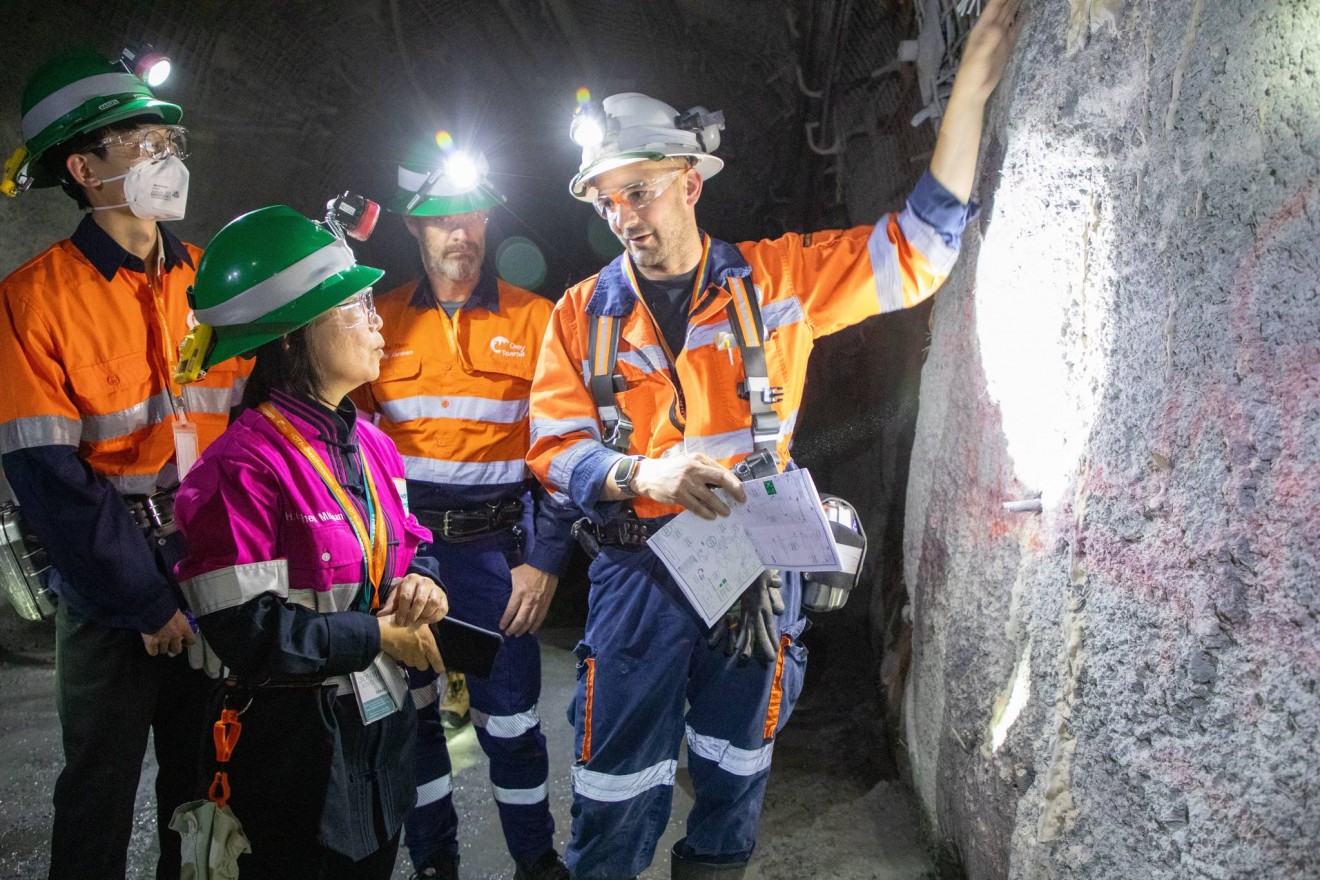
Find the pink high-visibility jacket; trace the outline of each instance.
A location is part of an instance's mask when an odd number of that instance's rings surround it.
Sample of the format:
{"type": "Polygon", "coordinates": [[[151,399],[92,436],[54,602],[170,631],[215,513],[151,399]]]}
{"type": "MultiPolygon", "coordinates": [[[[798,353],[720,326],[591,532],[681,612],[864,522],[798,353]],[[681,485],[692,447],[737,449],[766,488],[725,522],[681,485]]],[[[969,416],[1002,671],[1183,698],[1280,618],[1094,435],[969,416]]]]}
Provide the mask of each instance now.
{"type": "MultiPolygon", "coordinates": [[[[177,578],[205,635],[225,663],[243,675],[338,675],[366,667],[380,649],[378,627],[370,615],[352,609],[364,581],[364,553],[348,518],[312,465],[258,410],[247,410],[208,448],[181,485],[174,514],[189,547],[176,569],[177,578]],[[282,623],[255,628],[251,617],[261,605],[263,618],[296,605],[317,615],[294,614],[282,623]],[[282,599],[282,608],[256,602],[246,615],[220,614],[267,595],[282,599]]],[[[276,391],[271,401],[312,446],[342,483],[354,483],[356,448],[365,458],[379,497],[378,521],[386,527],[389,546],[384,587],[407,573],[418,546],[432,537],[407,510],[404,466],[391,440],[363,418],[345,432],[345,421],[328,410],[276,391]]],[[[356,507],[365,522],[366,516],[359,497],[356,507]]]]}

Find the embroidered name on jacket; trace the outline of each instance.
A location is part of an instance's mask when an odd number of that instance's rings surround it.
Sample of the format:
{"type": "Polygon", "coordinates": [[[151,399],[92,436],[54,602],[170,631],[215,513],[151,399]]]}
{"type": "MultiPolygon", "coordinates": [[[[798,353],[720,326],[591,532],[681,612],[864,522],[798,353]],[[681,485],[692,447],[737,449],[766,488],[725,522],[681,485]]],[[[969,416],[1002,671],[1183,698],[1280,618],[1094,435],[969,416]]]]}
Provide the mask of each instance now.
{"type": "Polygon", "coordinates": [[[315,513],[289,512],[285,511],[284,516],[286,522],[303,522],[313,524],[320,522],[336,522],[343,521],[345,517],[342,512],[323,511],[315,513]]]}

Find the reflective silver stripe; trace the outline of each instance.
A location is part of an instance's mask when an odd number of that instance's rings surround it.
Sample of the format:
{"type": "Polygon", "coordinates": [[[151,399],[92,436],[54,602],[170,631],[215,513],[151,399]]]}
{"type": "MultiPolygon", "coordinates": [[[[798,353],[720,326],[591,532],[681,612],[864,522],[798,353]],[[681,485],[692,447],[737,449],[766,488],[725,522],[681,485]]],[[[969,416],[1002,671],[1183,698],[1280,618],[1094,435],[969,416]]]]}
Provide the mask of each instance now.
{"type": "Polygon", "coordinates": [[[459,419],[492,423],[511,424],[525,419],[528,414],[528,399],[522,399],[506,401],[478,397],[456,396],[416,396],[380,402],[380,412],[384,418],[397,423],[421,418],[442,419],[459,419]]]}
{"type": "Polygon", "coordinates": [[[921,219],[909,209],[905,209],[898,214],[898,225],[905,237],[926,259],[932,271],[941,276],[946,275],[951,271],[958,256],[958,251],[948,245],[936,229],[921,219]]]}
{"type": "Polygon", "coordinates": [[[281,598],[287,598],[289,594],[287,560],[279,559],[244,564],[220,569],[202,574],[181,582],[180,587],[189,606],[195,616],[200,616],[240,605],[264,593],[271,593],[281,598]]]}
{"type": "Polygon", "coordinates": [[[494,799],[499,803],[514,805],[533,805],[538,804],[548,799],[548,786],[544,783],[534,788],[524,789],[508,789],[491,784],[494,799]]]}
{"type": "Polygon", "coordinates": [[[158,424],[173,414],[169,391],[160,391],[142,402],[118,411],[103,415],[84,415],[82,422],[82,440],[86,442],[100,442],[128,435],[144,427],[158,424]]]}
{"type": "Polygon", "coordinates": [[[521,482],[527,474],[526,462],[522,459],[490,462],[458,462],[412,456],[403,456],[407,479],[426,482],[471,485],[514,483],[521,482]]]}
{"type": "Polygon", "coordinates": [[[551,483],[565,489],[569,487],[573,471],[580,459],[585,455],[596,449],[604,448],[602,443],[593,439],[583,439],[573,444],[552,459],[548,475],[551,483]]]}
{"type": "Polygon", "coordinates": [[[794,432],[799,410],[795,409],[789,415],[789,416],[781,421],[779,434],[781,440],[791,436],[794,432]]]}
{"type": "Polygon", "coordinates": [[[67,85],[46,96],[22,116],[21,128],[24,141],[33,139],[52,123],[91,100],[99,97],[108,100],[113,96],[143,91],[144,86],[141,80],[126,72],[109,72],[83,78],[67,85]]]}
{"type": "Polygon", "coordinates": [[[733,431],[709,436],[688,436],[684,438],[683,451],[689,454],[704,454],[716,459],[722,459],[745,453],[750,454],[753,450],[753,442],[750,428],[743,428],[733,431]]]}
{"type": "Polygon", "coordinates": [[[214,326],[227,326],[251,323],[300,297],[331,277],[355,266],[353,253],[346,243],[337,239],[218,305],[195,311],[197,320],[214,326]]]}
{"type": "Polygon", "coordinates": [[[769,743],[756,749],[748,750],[734,746],[727,740],[699,734],[689,725],[685,729],[690,752],[715,763],[723,770],[736,776],[751,777],[766,770],[770,767],[774,743],[769,743]]]}
{"type": "Polygon", "coordinates": [[[289,588],[287,598],[289,602],[315,611],[325,613],[348,610],[361,587],[358,583],[332,585],[330,590],[325,591],[308,588],[289,588]]]}
{"type": "Polygon", "coordinates": [[[690,329],[687,337],[686,348],[690,350],[714,344],[718,335],[731,332],[731,327],[726,317],[712,324],[698,326],[690,329]]]}
{"type": "Polygon", "coordinates": [[[625,362],[647,373],[658,372],[668,368],[668,360],[662,348],[652,345],[648,345],[637,349],[619,352],[617,360],[625,362]]]}
{"type": "Polygon", "coordinates": [[[513,715],[493,716],[472,708],[470,710],[472,722],[476,727],[484,728],[491,736],[508,739],[517,737],[535,728],[539,723],[539,718],[535,705],[530,710],[513,715]]]}
{"type": "Polygon", "coordinates": [[[78,447],[81,435],[81,423],[75,419],[70,419],[60,416],[35,416],[12,419],[0,425],[0,454],[36,447],[60,445],[78,447]]]}
{"type": "Polygon", "coordinates": [[[677,764],[677,760],[665,760],[633,774],[615,775],[589,770],[582,766],[573,766],[572,771],[572,782],[575,793],[593,800],[612,803],[628,800],[656,786],[673,786],[677,764]]]}
{"type": "MultiPolygon", "coordinates": [[[[234,388],[228,387],[205,387],[194,385],[188,385],[183,387],[183,397],[189,412],[228,415],[232,407],[236,403],[234,388]]],[[[243,380],[239,380],[235,382],[240,400],[243,380]]]]}
{"type": "Polygon", "coordinates": [[[422,709],[432,704],[437,699],[438,693],[437,683],[433,681],[422,687],[410,690],[410,695],[416,709],[422,709]]]}
{"type": "Polygon", "coordinates": [[[531,421],[531,442],[535,442],[544,437],[553,437],[564,436],[578,432],[586,432],[595,440],[600,440],[600,430],[598,421],[594,418],[587,417],[564,419],[534,418],[531,421]]]}
{"type": "Polygon", "coordinates": [[[761,307],[761,311],[764,328],[766,332],[796,323],[804,321],[805,317],[800,300],[796,296],[769,303],[761,307]]]}
{"type": "Polygon", "coordinates": [[[416,807],[424,807],[452,794],[452,778],[450,774],[446,775],[417,787],[417,798],[416,807]]]}
{"type": "Polygon", "coordinates": [[[875,226],[868,240],[868,249],[881,313],[886,313],[901,310],[905,306],[900,269],[896,252],[893,243],[889,241],[887,231],[887,220],[883,218],[875,226]]]}
{"type": "MultiPolygon", "coordinates": [[[[146,495],[154,493],[161,482],[161,475],[103,475],[110,484],[123,495],[146,495]]],[[[165,473],[164,469],[161,473],[165,473]]]]}

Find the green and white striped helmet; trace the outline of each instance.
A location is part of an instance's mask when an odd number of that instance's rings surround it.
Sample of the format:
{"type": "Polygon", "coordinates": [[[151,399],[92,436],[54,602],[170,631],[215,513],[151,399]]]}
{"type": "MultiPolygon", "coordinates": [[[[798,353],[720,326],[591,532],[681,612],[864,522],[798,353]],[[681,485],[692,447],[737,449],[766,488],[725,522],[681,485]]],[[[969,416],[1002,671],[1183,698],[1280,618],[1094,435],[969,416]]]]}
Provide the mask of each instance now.
{"type": "Polygon", "coordinates": [[[462,150],[442,148],[437,141],[449,143],[442,134],[434,138],[428,137],[414,143],[398,167],[397,176],[398,188],[386,208],[394,213],[412,216],[444,216],[483,210],[503,204],[507,199],[489,183],[489,163],[483,153],[471,154],[462,150]]]}
{"type": "Polygon", "coordinates": [[[378,282],[385,272],[358,264],[348,244],[325,227],[282,205],[260,209],[236,218],[219,231],[209,243],[199,264],[191,293],[194,312],[199,323],[213,328],[215,344],[202,361],[202,369],[234,356],[244,354],[305,325],[348,298],[378,282]]]}
{"type": "Polygon", "coordinates": [[[183,112],[179,106],[157,99],[143,80],[89,49],[77,49],[56,56],[39,67],[28,80],[21,98],[21,130],[27,152],[25,172],[36,187],[57,185],[59,181],[46,173],[38,160],[45,152],[79,134],[135,116],[156,116],[169,125],[179,122],[183,112]]]}

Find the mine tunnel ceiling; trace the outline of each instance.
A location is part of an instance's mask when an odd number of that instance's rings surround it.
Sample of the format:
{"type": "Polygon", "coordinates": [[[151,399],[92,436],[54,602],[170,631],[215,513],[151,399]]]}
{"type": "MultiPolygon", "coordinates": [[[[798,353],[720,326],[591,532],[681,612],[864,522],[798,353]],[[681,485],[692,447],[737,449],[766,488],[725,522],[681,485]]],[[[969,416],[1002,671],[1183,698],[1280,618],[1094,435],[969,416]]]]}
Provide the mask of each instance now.
{"type": "MultiPolygon", "coordinates": [[[[544,248],[552,268],[545,292],[600,265],[585,235],[591,213],[569,202],[565,186],[578,161],[565,132],[578,86],[587,86],[597,98],[627,89],[643,91],[685,110],[697,103],[725,112],[729,123],[719,153],[730,163],[703,197],[702,221],[723,238],[774,236],[786,230],[864,222],[874,218],[848,216],[841,156],[816,153],[895,129],[907,143],[889,157],[900,179],[922,164],[927,143],[911,139],[910,108],[918,91],[912,66],[896,64],[899,40],[913,36],[917,17],[909,0],[796,0],[666,0],[644,3],[603,0],[394,0],[286,4],[177,0],[145,4],[137,0],[71,2],[124,38],[144,37],[172,53],[178,74],[166,94],[186,98],[186,124],[226,177],[221,197],[234,201],[234,183],[244,183],[241,210],[282,200],[311,213],[330,192],[350,186],[380,197],[391,189],[395,163],[411,138],[443,127],[489,155],[497,179],[510,196],[511,213],[496,233],[528,235],[544,248]]],[[[406,260],[406,242],[369,244],[363,255],[393,265],[406,260]]],[[[924,5],[952,9],[968,0],[921,0],[924,5]]]]}

